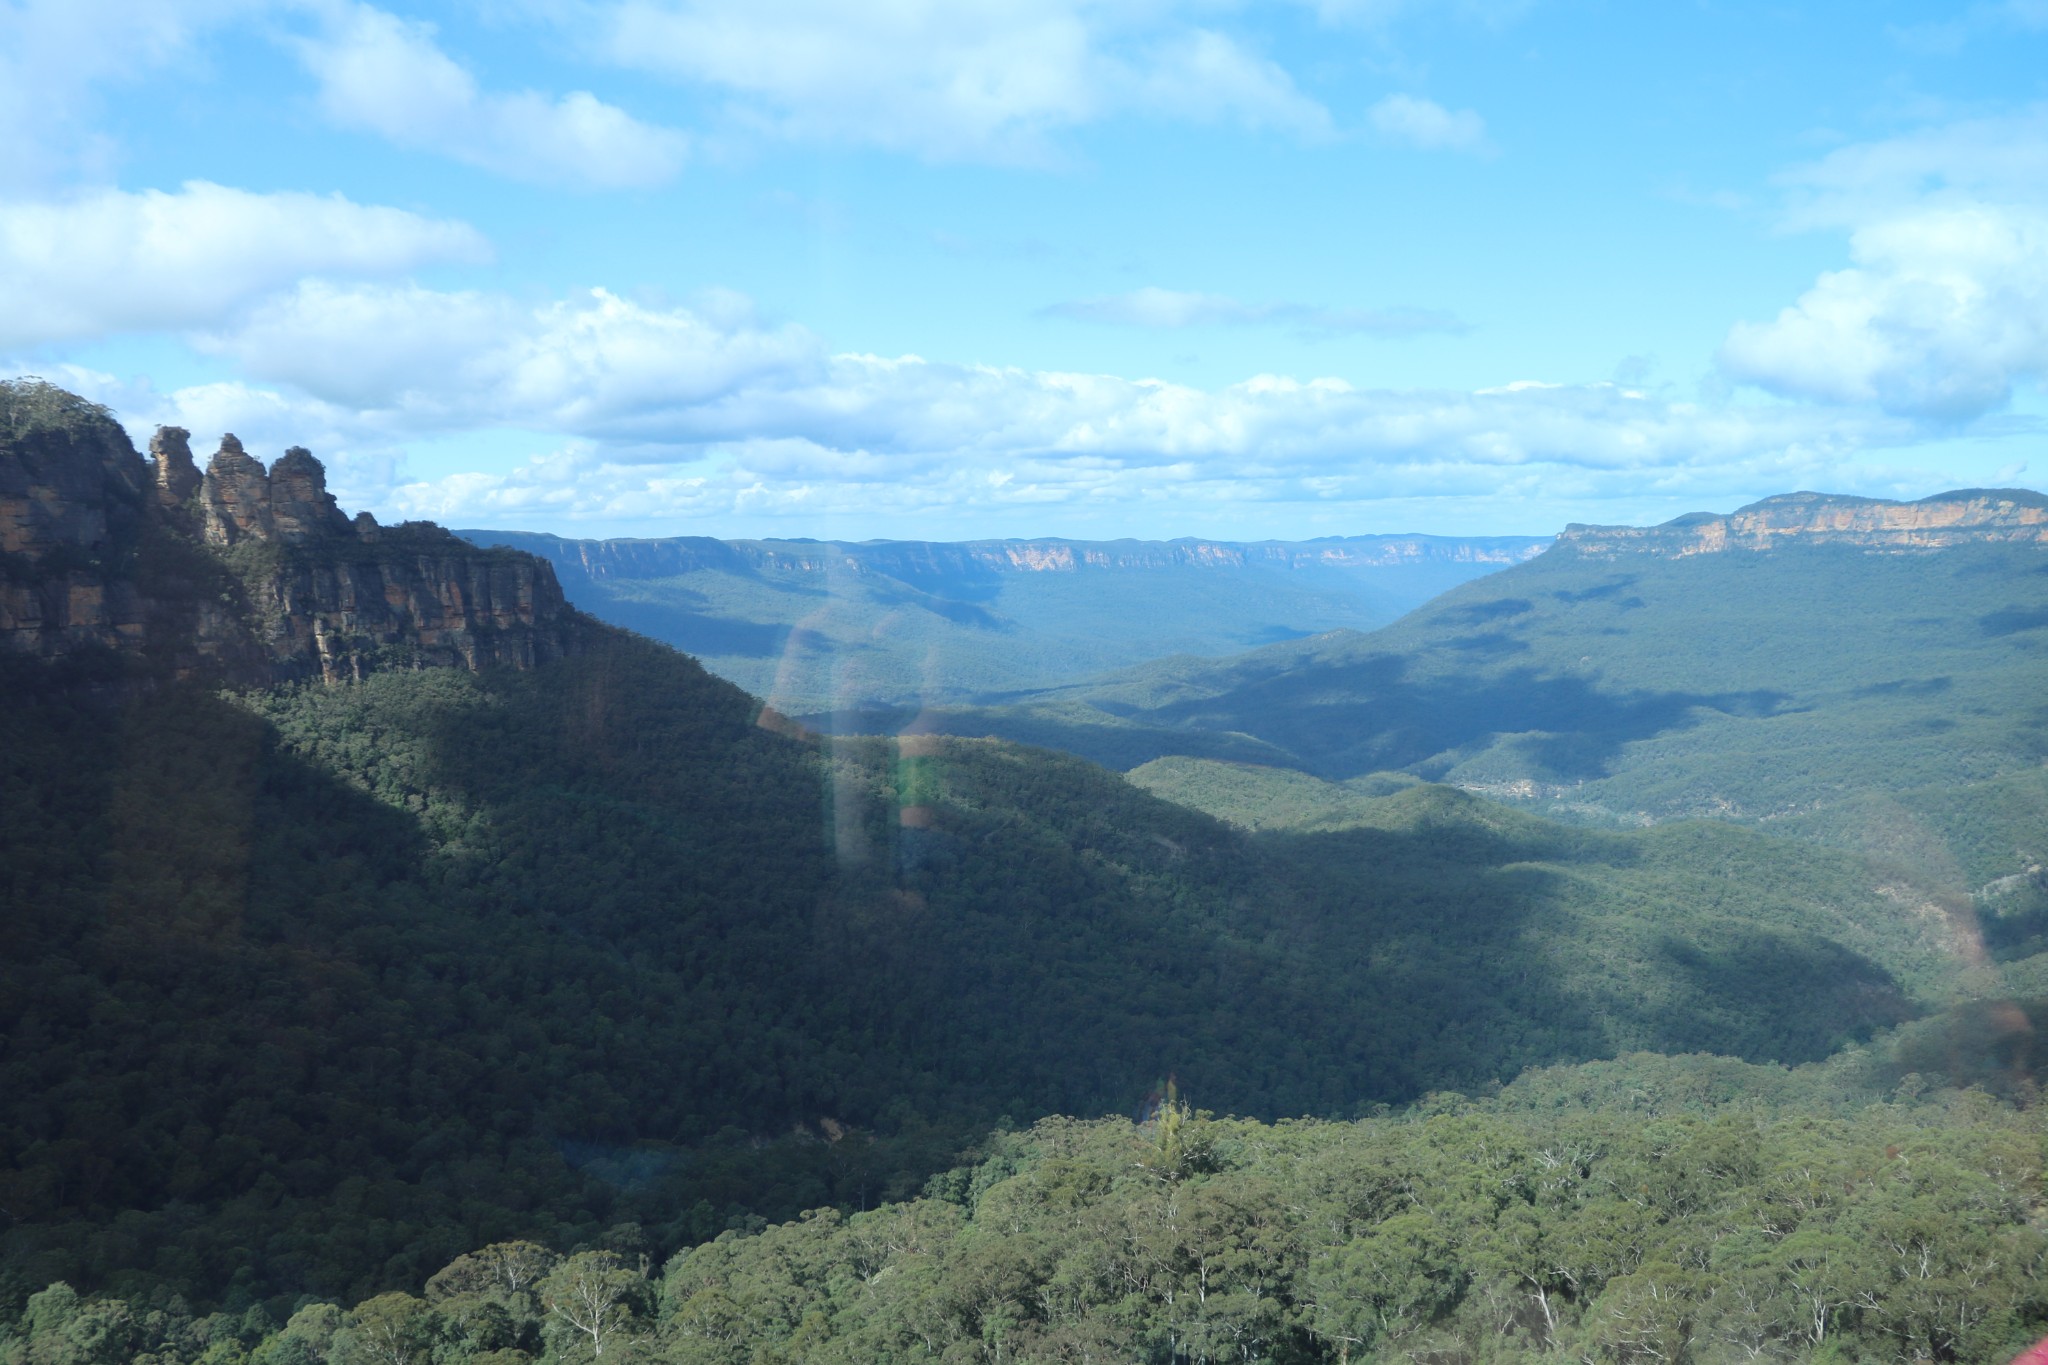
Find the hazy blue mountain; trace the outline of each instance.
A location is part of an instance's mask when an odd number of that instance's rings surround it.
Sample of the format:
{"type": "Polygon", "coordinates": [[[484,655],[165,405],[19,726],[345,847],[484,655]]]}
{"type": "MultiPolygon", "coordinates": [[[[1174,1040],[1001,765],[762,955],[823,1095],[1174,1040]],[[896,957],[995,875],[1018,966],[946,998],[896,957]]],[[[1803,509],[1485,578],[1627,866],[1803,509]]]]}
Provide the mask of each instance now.
{"type": "Polygon", "coordinates": [[[1963,890],[2038,870],[2048,857],[2048,497],[2012,490],[1952,493],[1910,504],[1792,494],[1726,517],[1690,516],[1660,528],[1571,528],[1541,557],[1461,587],[1376,633],[1337,631],[1220,660],[1167,659],[993,709],[889,718],[900,725],[1029,738],[1128,769],[1169,754],[1273,765],[1341,784],[1390,769],[1575,818],[1627,824],[1697,815],[1844,840],[1936,871],[1963,890]]]}
{"type": "Polygon", "coordinates": [[[1442,592],[1540,553],[1549,537],[1448,538],[1413,535],[1334,537],[1304,542],[1002,540],[953,543],[913,542],[726,541],[704,538],[569,540],[546,534],[472,530],[458,533],[480,545],[517,547],[551,562],[570,601],[592,614],[675,646],[779,709],[799,714],[876,705],[916,705],[1048,687],[1171,654],[1220,655],[1338,628],[1369,629],[1385,624],[1442,592]]]}

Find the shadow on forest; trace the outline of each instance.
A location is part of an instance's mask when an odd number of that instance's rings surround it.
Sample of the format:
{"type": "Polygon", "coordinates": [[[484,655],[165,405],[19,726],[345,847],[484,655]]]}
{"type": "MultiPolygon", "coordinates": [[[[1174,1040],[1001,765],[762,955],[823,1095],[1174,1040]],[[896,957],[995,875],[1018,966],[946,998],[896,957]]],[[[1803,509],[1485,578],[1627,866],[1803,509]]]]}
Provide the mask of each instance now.
{"type": "Polygon", "coordinates": [[[1317,911],[1308,934],[1315,957],[1359,964],[1348,979],[1329,987],[1370,998],[1379,1017],[1379,1042],[1389,1055],[1378,1096],[1406,1099],[1446,1086],[1464,1088],[1532,1066],[1578,1061],[1639,1049],[1674,1053],[1696,1051],[1785,1063],[1819,1060],[1849,1040],[1910,1016],[1910,1007],[1891,976],[1869,959],[1808,932],[1751,925],[1724,916],[1675,914],[1653,922],[1625,912],[1606,913],[1584,896],[1579,873],[1636,866],[1644,845],[1628,837],[1592,837],[1531,822],[1523,832],[1494,829],[1440,790],[1414,794],[1413,828],[1261,833],[1253,842],[1288,869],[1317,911]]]}
{"type": "Polygon", "coordinates": [[[712,615],[680,607],[625,598],[608,598],[604,603],[604,615],[607,620],[693,655],[718,657],[769,658],[779,656],[788,648],[793,627],[712,615]]]}
{"type": "MultiPolygon", "coordinates": [[[[1180,730],[1241,731],[1296,754],[1312,770],[1339,780],[1379,770],[1411,768],[1434,757],[1482,747],[1499,736],[1536,733],[1526,748],[1548,778],[1567,780],[1601,778],[1625,744],[1689,728],[1704,710],[1755,718],[1779,714],[1790,699],[1786,693],[1764,690],[1735,693],[1608,692],[1587,678],[1544,674],[1528,667],[1486,677],[1411,677],[1409,660],[1389,653],[1355,660],[1303,663],[1284,673],[1249,681],[1217,697],[1177,703],[1137,713],[1137,719],[1180,730]]],[[[1509,652],[1509,644],[1488,642],[1483,652],[1509,652]]]]}
{"type": "Polygon", "coordinates": [[[2034,608],[2010,607],[1986,614],[1979,618],[1979,628],[1985,636],[1995,638],[2009,636],[2048,625],[2048,607],[2034,608]]]}
{"type": "MultiPolygon", "coordinates": [[[[58,1164],[18,1188],[88,1190],[144,1249],[175,1245],[194,1285],[225,1285],[254,1249],[279,1283],[363,1297],[377,1274],[417,1281],[475,1243],[552,1229],[575,1241],[639,1218],[662,1246],[715,1234],[734,1207],[770,1215],[917,1187],[995,1116],[1126,1111],[1160,1074],[1175,1072],[1202,1106],[1260,1116],[1343,1113],[1636,1047],[1696,1047],[1757,1058],[1809,1056],[1806,1019],[1841,1021],[1887,984],[1863,963],[1787,935],[1744,941],[1703,922],[1659,922],[1659,941],[1582,901],[1577,867],[1627,870],[1642,843],[1522,823],[1438,788],[1408,798],[1402,827],[1248,838],[1078,762],[965,743],[916,759],[878,740],[830,755],[757,728],[750,700],[665,649],[609,635],[588,654],[528,673],[429,671],[257,700],[269,722],[201,693],[150,704],[131,734],[51,753],[33,775],[41,809],[99,771],[130,785],[127,845],[116,858],[62,820],[12,837],[76,841],[44,923],[3,927],[78,940],[0,958],[57,964],[0,996],[37,1016],[33,1065],[63,1067],[63,1089],[0,1071],[0,1125],[57,1132],[76,1114],[124,1114],[75,1151],[46,1143],[34,1160],[58,1164]],[[165,952],[70,913],[122,898],[183,913],[208,896],[223,908],[165,952]],[[641,1188],[569,1169],[563,1152],[642,1150],[692,1149],[641,1188]],[[874,1143],[752,1142],[820,1117],[880,1129],[874,1143]],[[849,868],[832,857],[833,820],[857,823],[876,855],[849,868]],[[920,761],[938,765],[914,829],[896,807],[920,761]],[[477,1188],[517,1189],[513,1205],[478,1199],[477,1188]]],[[[55,1251],[37,1272],[91,1278],[99,1252],[47,1229],[78,1224],[75,1209],[21,1205],[8,1208],[55,1251]]]]}

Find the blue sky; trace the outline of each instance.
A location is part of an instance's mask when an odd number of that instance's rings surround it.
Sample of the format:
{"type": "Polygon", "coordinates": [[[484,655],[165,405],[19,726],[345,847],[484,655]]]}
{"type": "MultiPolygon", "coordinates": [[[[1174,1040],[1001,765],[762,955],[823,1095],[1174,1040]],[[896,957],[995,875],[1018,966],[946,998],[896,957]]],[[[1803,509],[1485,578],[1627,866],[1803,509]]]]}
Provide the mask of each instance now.
{"type": "Polygon", "coordinates": [[[460,524],[594,534],[958,538],[1001,535],[1301,537],[1360,532],[1547,533],[1570,521],[1650,521],[1802,487],[1907,498],[1965,485],[2042,486],[2048,453],[2048,0],[1954,5],[1312,0],[1292,4],[723,0],[490,0],[429,6],[349,0],[0,1],[0,368],[59,381],[111,404],[142,440],[159,421],[191,427],[202,455],[228,429],[268,459],[297,442],[321,455],[346,506],[460,524]]]}

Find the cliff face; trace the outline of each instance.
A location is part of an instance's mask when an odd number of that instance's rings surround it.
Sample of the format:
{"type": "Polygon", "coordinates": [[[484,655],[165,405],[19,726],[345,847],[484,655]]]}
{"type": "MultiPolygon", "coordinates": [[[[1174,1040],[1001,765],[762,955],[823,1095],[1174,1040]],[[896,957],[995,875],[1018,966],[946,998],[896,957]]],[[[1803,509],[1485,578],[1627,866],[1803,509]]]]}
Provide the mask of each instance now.
{"type": "Polygon", "coordinates": [[[0,383],[0,654],[56,659],[109,651],[174,675],[255,684],[305,677],[352,678],[383,667],[535,665],[575,649],[576,626],[549,563],[515,551],[479,549],[426,522],[382,529],[366,512],[350,521],[326,489],[323,466],[308,451],[294,447],[267,470],[229,434],[201,475],[183,429],[160,428],[145,462],[107,412],[46,384],[0,383]]]}
{"type": "Polygon", "coordinates": [[[887,541],[856,543],[791,541],[727,541],[703,537],[585,540],[474,530],[461,533],[478,544],[513,543],[550,559],[563,571],[595,579],[663,578],[703,570],[797,574],[834,572],[873,573],[914,582],[973,582],[1011,574],[1315,567],[1362,568],[1437,562],[1512,565],[1548,549],[1548,538],[1512,537],[1467,539],[1391,535],[1336,538],[1310,542],[1118,541],[1097,542],[1057,539],[948,542],[887,541]]]}
{"type": "Polygon", "coordinates": [[[2030,543],[2048,547],[2048,497],[2028,490],[1957,490],[1909,503],[1801,492],[1768,498],[1727,515],[1693,514],[1650,528],[1571,525],[1559,536],[1559,546],[1590,557],[1644,554],[1672,557],[1739,551],[1765,551],[1782,546],[1805,544],[1853,547],[1876,553],[1926,552],[1969,543],[2030,543]]]}

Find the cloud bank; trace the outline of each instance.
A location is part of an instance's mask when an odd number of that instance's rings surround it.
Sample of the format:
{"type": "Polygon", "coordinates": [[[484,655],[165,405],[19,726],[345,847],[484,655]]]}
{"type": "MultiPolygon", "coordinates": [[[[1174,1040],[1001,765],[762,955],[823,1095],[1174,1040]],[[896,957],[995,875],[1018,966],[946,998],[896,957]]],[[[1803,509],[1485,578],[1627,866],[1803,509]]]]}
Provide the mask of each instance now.
{"type": "Polygon", "coordinates": [[[56,200],[0,203],[0,346],[25,347],[121,332],[205,327],[223,321],[238,308],[310,273],[362,276],[397,275],[432,263],[484,261],[491,249],[475,230],[462,223],[425,218],[394,208],[358,205],[338,195],[259,194],[194,180],[176,192],[103,190],[56,200]]]}
{"type": "Polygon", "coordinates": [[[1896,138],[1847,147],[1783,177],[1789,196],[1785,225],[1794,230],[1848,226],[1850,267],[1827,273],[1773,320],[1734,325],[1719,354],[1729,376],[1785,396],[1831,403],[1866,405],[1930,421],[1965,422],[2006,406],[2019,386],[2048,376],[2048,105],[2012,116],[1957,122],[1896,138]]]}
{"type": "Polygon", "coordinates": [[[730,294],[691,308],[652,308],[598,289],[535,306],[492,294],[433,291],[411,283],[311,283],[262,304],[203,344],[237,361],[253,383],[182,391],[143,403],[150,421],[207,413],[198,431],[234,424],[237,402],[272,428],[293,416],[309,431],[327,431],[351,460],[442,434],[509,429],[544,448],[508,472],[468,472],[365,490],[385,507],[470,524],[519,515],[657,521],[716,515],[877,515],[1126,506],[1171,499],[1191,510],[1267,501],[1330,503],[1542,489],[1688,488],[1741,475],[1775,485],[1914,434],[1911,421],[1779,404],[1719,407],[1664,399],[1610,384],[1514,384],[1478,391],[1369,389],[1338,380],[1259,376],[1213,390],[1149,379],[834,352],[806,328],[766,323],[730,294]]]}

